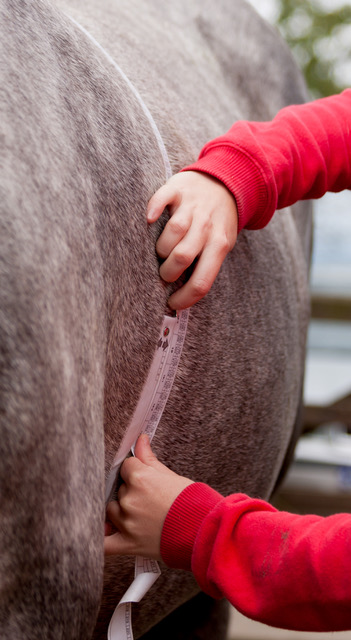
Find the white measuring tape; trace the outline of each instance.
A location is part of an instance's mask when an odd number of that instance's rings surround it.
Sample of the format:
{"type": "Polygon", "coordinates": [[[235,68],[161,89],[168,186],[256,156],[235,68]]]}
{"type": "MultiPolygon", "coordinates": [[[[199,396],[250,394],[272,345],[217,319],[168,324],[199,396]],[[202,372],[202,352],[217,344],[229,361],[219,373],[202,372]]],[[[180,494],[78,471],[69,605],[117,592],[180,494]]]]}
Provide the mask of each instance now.
{"type": "MultiPolygon", "coordinates": [[[[189,310],[184,310],[176,317],[164,316],[155,354],[135,412],[116,455],[107,483],[106,494],[108,498],[113,487],[121,464],[135,443],[140,433],[147,433],[151,442],[160,420],[173,384],[181,354],[187,328],[189,310]]],[[[133,602],[139,602],[161,574],[157,561],[137,556],[135,566],[134,581],[120,601],[111,619],[108,631],[108,640],[133,640],[131,621],[131,606],[133,602]]]]}
{"type": "Polygon", "coordinates": [[[120,67],[110,55],[101,45],[84,27],[68,14],[66,14],[67,16],[86,36],[103,54],[124,80],[138,101],[140,106],[149,122],[156,139],[164,162],[166,174],[166,179],[168,179],[172,176],[172,172],[170,162],[162,137],[151,113],[138,91],[120,67]]]}
{"type": "MultiPolygon", "coordinates": [[[[180,312],[176,317],[164,316],[161,331],[152,363],[137,406],[114,460],[106,484],[106,501],[110,496],[121,465],[141,433],[147,433],[151,442],[160,420],[173,384],[181,354],[187,328],[189,309],[180,312]]],[[[131,607],[133,602],[139,602],[155,582],[161,573],[157,561],[145,558],[137,557],[135,561],[135,579],[118,604],[112,617],[108,630],[108,640],[133,640],[131,617],[131,607]]],[[[92,35],[70,15],[66,16],[74,23],[103,54],[122,77],[138,101],[155,135],[163,159],[167,179],[171,178],[172,172],[167,152],[158,128],[147,106],[137,90],[116,62],[92,35]]]]}
{"type": "Polygon", "coordinates": [[[106,484],[106,499],[108,501],[121,465],[133,447],[140,433],[146,433],[151,441],[154,435],[166,404],[170,392],[172,388],[186,334],[189,311],[188,309],[179,313],[176,317],[164,316],[162,325],[152,363],[138,403],[130,423],[120,445],[112,465],[106,484]]]}

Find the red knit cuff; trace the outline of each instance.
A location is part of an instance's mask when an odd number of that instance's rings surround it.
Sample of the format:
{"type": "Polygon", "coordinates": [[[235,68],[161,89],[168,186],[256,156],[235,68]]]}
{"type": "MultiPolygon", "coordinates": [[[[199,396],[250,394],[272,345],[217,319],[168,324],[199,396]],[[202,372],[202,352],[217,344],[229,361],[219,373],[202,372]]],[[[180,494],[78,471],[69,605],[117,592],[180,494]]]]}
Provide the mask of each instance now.
{"type": "Polygon", "coordinates": [[[176,499],[172,505],[166,517],[163,527],[161,539],[161,556],[165,563],[170,567],[180,569],[191,570],[191,560],[194,543],[199,529],[204,519],[208,514],[220,501],[224,499],[222,495],[218,493],[207,485],[202,483],[192,483],[185,488],[176,499]]]}
{"type": "Polygon", "coordinates": [[[238,212],[238,231],[244,229],[259,229],[265,227],[273,215],[277,205],[276,199],[268,188],[259,164],[244,152],[237,148],[229,145],[211,145],[195,163],[184,168],[183,171],[200,171],[218,179],[229,189],[236,201],[238,212]]]}

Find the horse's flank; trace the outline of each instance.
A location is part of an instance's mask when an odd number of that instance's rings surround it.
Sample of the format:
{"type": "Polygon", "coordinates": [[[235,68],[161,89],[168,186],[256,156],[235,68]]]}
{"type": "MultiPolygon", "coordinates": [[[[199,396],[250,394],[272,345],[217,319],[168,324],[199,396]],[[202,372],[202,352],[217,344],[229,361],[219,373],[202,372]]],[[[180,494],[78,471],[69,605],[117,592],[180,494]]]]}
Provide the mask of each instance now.
{"type": "MultiPolygon", "coordinates": [[[[241,0],[163,2],[159,0],[63,1],[1,0],[1,137],[4,154],[1,180],[0,261],[1,390],[0,485],[0,636],[6,638],[85,640],[92,636],[101,603],[95,638],[105,637],[109,616],[131,578],[132,560],[109,560],[103,575],[104,482],[114,454],[134,410],[151,361],[169,290],[160,282],[154,245],[161,225],[146,225],[145,211],[149,197],[165,180],[164,161],[155,134],[135,95],[109,58],[115,60],[141,95],[153,115],[175,171],[194,159],[204,142],[226,130],[236,118],[269,119],[283,105],[305,99],[301,78],[286,48],[273,31],[241,0]],[[70,18],[89,32],[99,47],[70,18]]],[[[235,250],[226,260],[210,294],[191,310],[188,333],[174,387],[154,441],[158,457],[179,473],[207,482],[223,493],[238,491],[269,497],[291,439],[301,395],[308,304],[307,283],[310,230],[306,204],[277,215],[263,232],[241,232],[235,250]]],[[[133,614],[137,638],[199,590],[191,575],[165,569],[158,583],[133,614]]]]}

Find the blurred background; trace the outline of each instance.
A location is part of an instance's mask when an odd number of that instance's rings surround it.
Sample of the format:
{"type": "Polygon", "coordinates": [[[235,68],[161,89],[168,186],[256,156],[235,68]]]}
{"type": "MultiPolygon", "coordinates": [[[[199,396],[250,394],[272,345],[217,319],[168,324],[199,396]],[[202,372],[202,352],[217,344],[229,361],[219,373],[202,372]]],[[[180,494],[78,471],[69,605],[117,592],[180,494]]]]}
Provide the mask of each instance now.
{"type": "MultiPolygon", "coordinates": [[[[312,513],[327,515],[337,512],[351,512],[351,190],[338,194],[328,194],[315,203],[315,229],[311,276],[312,316],[309,329],[304,394],[304,431],[296,449],[294,461],[282,485],[271,500],[278,508],[297,513],[312,513]]],[[[347,87],[351,87],[351,0],[249,0],[256,10],[276,28],[287,42],[303,73],[312,99],[339,93],[347,87]]],[[[351,640],[351,632],[327,634],[299,633],[274,629],[248,620],[233,610],[229,640],[257,640],[261,639],[283,640],[351,640]]]]}

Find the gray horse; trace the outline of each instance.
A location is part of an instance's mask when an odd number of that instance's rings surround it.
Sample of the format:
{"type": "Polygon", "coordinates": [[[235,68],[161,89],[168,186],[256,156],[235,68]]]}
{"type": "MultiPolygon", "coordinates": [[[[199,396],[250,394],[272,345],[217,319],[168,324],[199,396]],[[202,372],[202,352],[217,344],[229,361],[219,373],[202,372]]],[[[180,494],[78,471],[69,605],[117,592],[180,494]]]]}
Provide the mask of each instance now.
{"type": "MultiPolygon", "coordinates": [[[[165,166],[157,137],[129,81],[153,115],[174,172],[196,158],[199,149],[209,139],[224,132],[237,118],[269,119],[284,105],[305,100],[305,88],[292,58],[275,32],[242,0],[1,0],[1,169],[0,286],[0,637],[9,640],[73,640],[106,637],[106,628],[115,605],[132,579],[133,559],[110,559],[103,568],[104,483],[115,453],[128,426],[150,365],[170,290],[159,279],[155,243],[163,222],[148,227],[145,213],[148,199],[165,180],[165,166]]],[[[228,256],[210,293],[191,310],[187,337],[171,396],[153,442],[158,457],[177,472],[208,483],[225,495],[236,490],[267,498],[273,489],[293,434],[300,403],[309,305],[307,285],[311,224],[306,203],[277,214],[267,228],[258,232],[242,231],[234,251],[228,256]]],[[[133,614],[136,638],[225,638],[225,622],[214,628],[217,605],[201,594],[191,574],[163,569],[161,577],[133,614]]]]}

